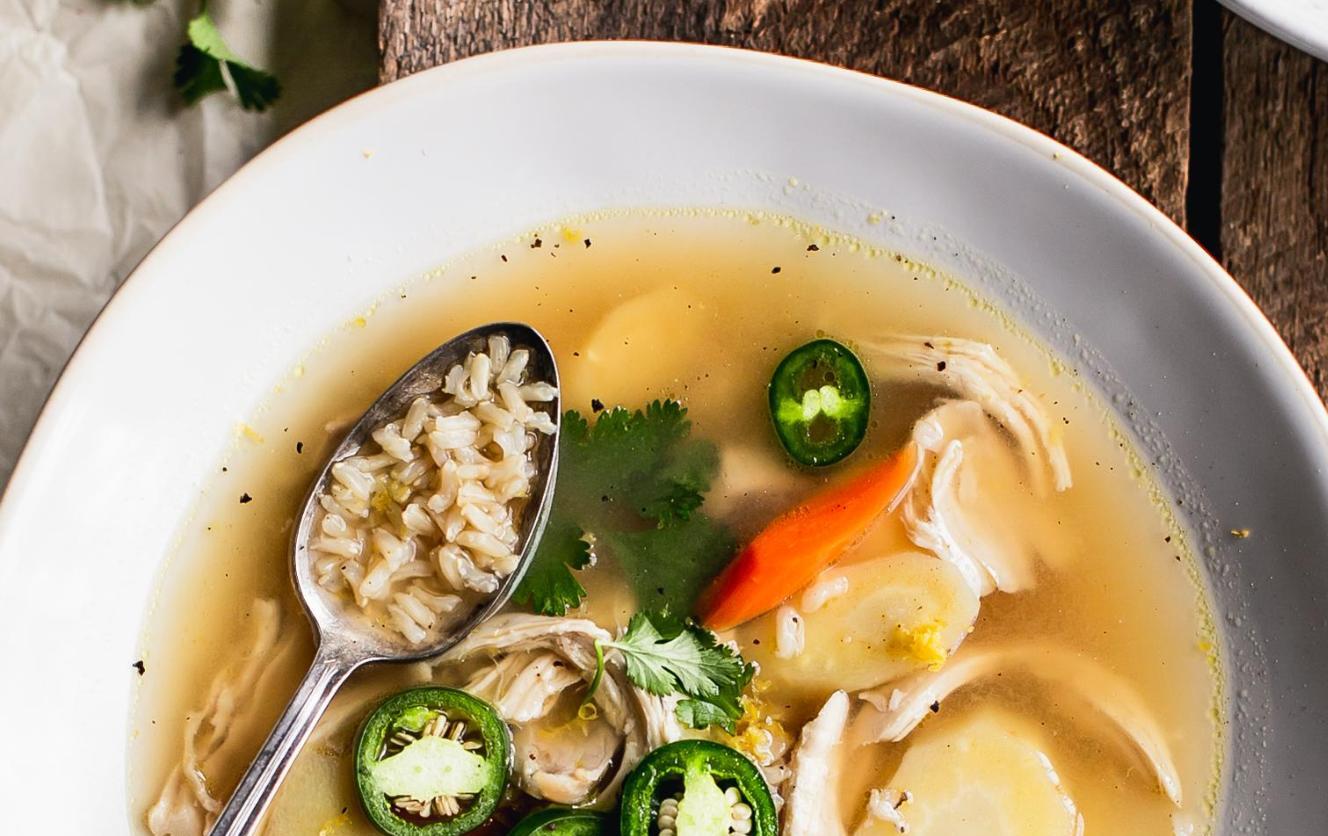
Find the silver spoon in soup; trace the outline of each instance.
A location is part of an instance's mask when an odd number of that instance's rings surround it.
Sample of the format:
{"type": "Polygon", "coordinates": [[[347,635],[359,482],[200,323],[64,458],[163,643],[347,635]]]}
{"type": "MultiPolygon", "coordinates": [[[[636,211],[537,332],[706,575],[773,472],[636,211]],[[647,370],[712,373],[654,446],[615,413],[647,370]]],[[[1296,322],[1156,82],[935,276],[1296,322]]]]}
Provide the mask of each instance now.
{"type": "Polygon", "coordinates": [[[304,502],[292,540],[291,569],[295,589],[314,627],[317,649],[308,673],[217,819],[211,836],[253,833],[286,773],[337,690],[354,671],[368,663],[417,661],[442,655],[508,601],[534,554],[550,511],[556,475],[561,410],[555,359],[545,339],[532,327],[514,323],[496,323],[473,329],[439,346],[393,383],[356,422],[319,471],[304,502]]]}

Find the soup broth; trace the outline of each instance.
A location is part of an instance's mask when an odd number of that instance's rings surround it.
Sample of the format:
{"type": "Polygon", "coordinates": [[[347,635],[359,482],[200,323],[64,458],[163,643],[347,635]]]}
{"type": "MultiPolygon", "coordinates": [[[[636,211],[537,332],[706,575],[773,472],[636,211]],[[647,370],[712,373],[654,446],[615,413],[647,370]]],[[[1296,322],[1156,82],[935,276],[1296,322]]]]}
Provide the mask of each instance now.
{"type": "MultiPolygon", "coordinates": [[[[722,471],[704,509],[745,543],[787,508],[904,447],[916,422],[948,393],[926,380],[874,381],[870,423],[863,446],[839,467],[794,468],[772,431],[765,388],[777,363],[793,348],[824,334],[856,348],[872,376],[874,342],[894,334],[960,337],[993,345],[1046,410],[1067,453],[1074,486],[1027,504],[1017,471],[992,466],[978,487],[983,495],[1012,497],[1000,515],[1015,537],[1034,540],[1042,557],[1029,588],[986,595],[959,652],[1054,646],[1088,658],[1135,691],[1163,736],[1179,778],[1181,804],[1174,803],[1112,722],[1059,678],[1021,669],[977,680],[935,704],[918,728],[901,741],[867,744],[839,774],[836,802],[850,832],[859,824],[870,790],[887,785],[911,751],[991,714],[1029,727],[1090,833],[1200,833],[1211,827],[1223,743],[1217,642],[1196,566],[1160,493],[1108,413],[1074,373],[996,308],[947,275],[852,240],[766,214],[632,213],[556,224],[467,257],[401,287],[337,330],[286,376],[261,411],[237,429],[233,450],[214,475],[167,568],[148,619],[129,757],[131,810],[148,811],[181,757],[181,742],[218,672],[242,655],[269,601],[276,602],[281,624],[220,755],[208,761],[203,780],[213,797],[225,800],[313,656],[308,626],[289,585],[288,551],[291,526],[312,476],[345,427],[403,370],[448,337],[486,321],[527,321],[547,335],[559,361],[564,407],[591,417],[601,405],[637,408],[656,398],[676,398],[687,408],[693,434],[717,445],[722,471]]],[[[361,670],[335,700],[275,799],[266,833],[377,833],[361,811],[351,766],[355,735],[367,712],[384,696],[420,682],[461,683],[461,673],[419,664],[361,670]]],[[[826,621],[842,599],[804,613],[808,642],[829,652],[780,658],[778,613],[765,614],[728,633],[761,668],[755,683],[772,725],[792,744],[834,691],[848,686],[834,676],[853,650],[848,627],[826,621]],[[826,675],[807,675],[811,664],[829,665],[826,675]]],[[[577,611],[613,633],[624,628],[640,604],[612,559],[576,573],[588,593],[577,611]]],[[[838,561],[837,570],[918,549],[896,511],[875,523],[838,561]]]]}

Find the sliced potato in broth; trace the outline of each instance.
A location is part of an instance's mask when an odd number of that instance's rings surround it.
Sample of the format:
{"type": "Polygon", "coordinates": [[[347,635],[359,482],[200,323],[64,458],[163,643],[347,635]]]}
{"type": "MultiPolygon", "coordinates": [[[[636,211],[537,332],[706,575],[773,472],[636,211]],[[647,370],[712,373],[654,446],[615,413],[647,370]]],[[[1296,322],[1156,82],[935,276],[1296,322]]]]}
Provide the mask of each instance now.
{"type": "Polygon", "coordinates": [[[830,599],[813,612],[799,613],[805,638],[803,652],[789,659],[776,656],[776,619],[770,615],[758,620],[743,639],[765,675],[789,687],[806,688],[829,684],[848,691],[872,687],[925,668],[941,665],[966,636],[977,616],[979,601],[956,568],[934,557],[908,552],[841,567],[832,571],[847,579],[848,591],[830,599]]]}
{"type": "MultiPolygon", "coordinates": [[[[898,810],[907,824],[909,836],[1080,836],[1084,830],[1081,817],[1045,752],[1035,726],[1005,711],[990,709],[973,715],[960,723],[917,738],[905,754],[888,788],[908,795],[898,810]]],[[[856,833],[880,836],[899,833],[896,826],[870,818],[856,833]]]]}

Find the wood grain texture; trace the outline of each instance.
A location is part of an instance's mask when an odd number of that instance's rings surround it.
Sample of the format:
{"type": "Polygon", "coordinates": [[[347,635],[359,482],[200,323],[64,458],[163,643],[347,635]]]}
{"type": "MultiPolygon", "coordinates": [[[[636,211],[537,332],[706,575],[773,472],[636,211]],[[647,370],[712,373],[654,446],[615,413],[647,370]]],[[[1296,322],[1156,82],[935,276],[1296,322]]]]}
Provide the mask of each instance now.
{"type": "Polygon", "coordinates": [[[390,81],[431,66],[491,50],[538,43],[605,38],[665,39],[739,46],[819,60],[917,84],[990,108],[1048,133],[1112,171],[1179,222],[1184,222],[1189,116],[1190,52],[1190,0],[1063,0],[973,0],[952,4],[926,0],[382,0],[379,31],[382,81],[390,81]]]}
{"type": "Polygon", "coordinates": [[[1223,22],[1225,139],[1222,160],[1220,248],[1224,265],[1266,312],[1308,373],[1322,397],[1328,398],[1328,65],[1280,42],[1229,13],[1223,22]]]}

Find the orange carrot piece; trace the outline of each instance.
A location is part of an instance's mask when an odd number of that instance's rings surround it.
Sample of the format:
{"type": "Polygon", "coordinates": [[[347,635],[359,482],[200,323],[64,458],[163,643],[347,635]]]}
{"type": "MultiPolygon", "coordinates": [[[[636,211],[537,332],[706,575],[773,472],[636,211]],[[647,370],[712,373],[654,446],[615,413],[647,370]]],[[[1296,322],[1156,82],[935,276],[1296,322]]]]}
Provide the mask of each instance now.
{"type": "Polygon", "coordinates": [[[769,611],[812,581],[821,570],[836,560],[883,512],[891,509],[910,485],[919,459],[915,445],[909,444],[900,452],[844,485],[831,487],[774,520],[732,560],[702,597],[697,611],[703,624],[713,630],[727,630],[769,611]]]}

